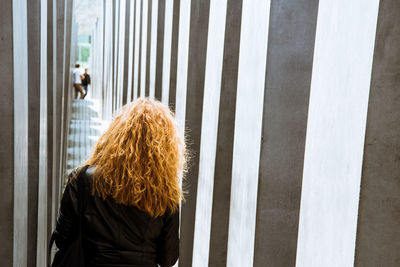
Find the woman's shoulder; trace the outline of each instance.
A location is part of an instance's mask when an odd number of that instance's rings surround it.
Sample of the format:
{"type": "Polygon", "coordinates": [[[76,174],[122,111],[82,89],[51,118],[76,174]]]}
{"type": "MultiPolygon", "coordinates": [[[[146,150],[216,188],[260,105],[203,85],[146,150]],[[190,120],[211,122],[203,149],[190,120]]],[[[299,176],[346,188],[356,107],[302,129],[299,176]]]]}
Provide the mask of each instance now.
{"type": "Polygon", "coordinates": [[[68,180],[68,184],[75,186],[82,183],[86,184],[91,182],[92,178],[96,168],[95,166],[87,165],[85,166],[79,167],[74,169],[69,175],[68,180]]]}

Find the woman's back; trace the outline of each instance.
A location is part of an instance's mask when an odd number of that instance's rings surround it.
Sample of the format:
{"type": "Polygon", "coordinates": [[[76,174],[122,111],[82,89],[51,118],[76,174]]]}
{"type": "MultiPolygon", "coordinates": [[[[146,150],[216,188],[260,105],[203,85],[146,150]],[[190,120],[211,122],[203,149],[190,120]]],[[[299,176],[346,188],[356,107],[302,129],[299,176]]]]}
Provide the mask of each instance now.
{"type": "Polygon", "coordinates": [[[63,196],[55,232],[56,243],[60,250],[56,256],[55,261],[68,254],[68,247],[73,247],[74,240],[82,240],[83,250],[85,257],[85,266],[132,266],[153,267],[158,265],[165,266],[172,266],[178,258],[179,248],[178,226],[179,222],[179,204],[183,197],[178,177],[184,172],[186,159],[185,154],[185,145],[172,113],[168,107],[157,101],[139,99],[123,107],[97,142],[93,153],[83,166],[71,175],[63,196]],[[78,205],[78,193],[84,193],[83,206],[78,205]],[[79,213],[83,219],[81,235],[79,235],[79,213]]]}
{"type": "Polygon", "coordinates": [[[179,219],[178,211],[171,215],[167,213],[162,216],[155,218],[133,206],[118,204],[111,198],[103,199],[90,194],[94,167],[90,167],[85,171],[80,173],[79,177],[68,184],[64,194],[60,211],[62,215],[58,217],[56,229],[57,236],[56,243],[59,248],[67,247],[77,234],[76,229],[78,217],[78,186],[84,185],[84,191],[83,233],[82,231],[85,259],[88,266],[144,266],[153,267],[158,265],[165,266],[172,266],[177,260],[179,253],[179,241],[178,237],[179,219]]]}

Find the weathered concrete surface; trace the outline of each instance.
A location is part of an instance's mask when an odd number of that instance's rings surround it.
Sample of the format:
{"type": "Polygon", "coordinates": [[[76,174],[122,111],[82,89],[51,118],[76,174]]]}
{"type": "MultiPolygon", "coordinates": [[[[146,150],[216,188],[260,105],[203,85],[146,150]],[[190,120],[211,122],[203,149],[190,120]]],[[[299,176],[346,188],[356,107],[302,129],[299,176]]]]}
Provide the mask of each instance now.
{"type": "MultiPolygon", "coordinates": [[[[197,195],[197,182],[199,170],[199,156],[201,135],[202,119],[204,84],[206,58],[207,40],[210,0],[203,0],[201,1],[195,1],[191,3],[191,12],[190,29],[187,86],[186,111],[186,127],[188,130],[186,133],[188,140],[188,151],[192,151],[191,163],[191,167],[188,171],[186,180],[183,185],[183,190],[189,192],[186,197],[186,201],[182,204],[181,211],[180,242],[180,249],[179,266],[192,266],[192,261],[195,215],[197,195]]],[[[158,89],[156,84],[156,99],[158,89]]],[[[157,66],[161,63],[157,62],[157,66]]]]}
{"type": "Polygon", "coordinates": [[[162,95],[162,75],[163,69],[162,71],[163,63],[163,55],[164,39],[164,35],[165,13],[165,0],[160,0],[158,3],[158,12],[157,17],[158,15],[157,26],[157,40],[153,40],[157,42],[156,57],[156,62],[155,85],[155,99],[161,101],[162,95]]]}
{"type": "Polygon", "coordinates": [[[40,13],[41,5],[40,1],[27,1],[27,7],[29,11],[27,14],[28,36],[28,45],[29,49],[28,54],[28,82],[29,86],[28,97],[28,115],[29,119],[28,124],[28,206],[28,253],[27,262],[28,266],[36,266],[37,225],[38,219],[37,213],[38,205],[38,190],[39,168],[39,137],[40,115],[40,44],[40,35],[41,31],[40,26],[41,18],[40,13]]]}
{"type": "MultiPolygon", "coordinates": [[[[52,209],[54,215],[58,213],[58,205],[60,197],[60,177],[62,176],[61,167],[61,147],[58,143],[62,135],[61,128],[62,130],[62,122],[61,118],[62,114],[62,103],[64,80],[63,82],[64,68],[64,45],[65,37],[64,33],[65,17],[65,0],[55,2],[54,8],[56,9],[56,18],[54,27],[56,27],[56,33],[54,37],[56,44],[55,62],[56,66],[56,82],[53,95],[53,115],[54,120],[53,137],[55,142],[53,148],[53,177],[52,192],[53,190],[52,201],[53,206],[52,209]]],[[[53,216],[52,226],[55,227],[55,216],[53,216]]]]}
{"type": "Polygon", "coordinates": [[[2,240],[2,244],[0,247],[0,259],[2,259],[2,266],[7,267],[11,267],[13,260],[13,187],[13,168],[14,164],[13,160],[14,140],[14,106],[13,68],[13,34],[12,13],[12,0],[4,0],[1,5],[0,14],[0,80],[2,84],[0,91],[1,95],[0,100],[0,125],[4,126],[0,132],[0,168],[2,171],[2,179],[0,179],[0,186],[1,190],[0,199],[0,240],[2,240]]]}
{"type": "Polygon", "coordinates": [[[47,236],[50,237],[51,233],[51,227],[53,219],[52,198],[53,194],[52,190],[53,182],[53,147],[55,146],[54,141],[53,130],[54,126],[53,107],[54,96],[56,80],[54,60],[55,56],[56,48],[54,41],[55,35],[55,28],[56,24],[55,17],[56,0],[47,0],[47,166],[48,188],[47,195],[48,205],[47,212],[48,216],[47,225],[49,226],[47,236]]]}
{"type": "Polygon", "coordinates": [[[341,0],[334,1],[319,0],[318,14],[308,115],[300,214],[296,260],[296,267],[344,267],[353,266],[355,247],[359,197],[369,91],[379,0],[368,1],[358,0],[351,1],[341,0]]]}
{"type": "MultiPolygon", "coordinates": [[[[233,152],[235,128],[235,118],[238,72],[239,53],[241,24],[242,1],[233,1],[231,0],[226,3],[226,24],[224,40],[223,59],[220,90],[221,90],[220,96],[216,150],[212,207],[209,256],[209,266],[226,266],[228,243],[229,219],[231,189],[233,152]]],[[[213,66],[208,66],[208,68],[213,68],[213,66]]]]}
{"type": "Polygon", "coordinates": [[[391,267],[400,266],[400,146],[400,26],[400,2],[396,0],[388,0],[380,2],[376,41],[369,102],[362,174],[362,178],[356,248],[355,267],[374,267],[378,266],[391,267]]]}
{"type": "Polygon", "coordinates": [[[128,95],[128,77],[131,73],[133,71],[129,68],[132,65],[128,63],[131,58],[129,56],[129,41],[131,37],[130,35],[134,33],[131,31],[130,27],[130,23],[131,17],[129,17],[135,15],[130,13],[131,9],[131,4],[133,5],[135,4],[130,2],[132,1],[126,1],[125,12],[125,16],[124,41],[123,39],[124,45],[124,55],[123,69],[122,92],[122,105],[124,105],[129,102],[128,101],[127,99],[128,95]]]}
{"type": "Polygon", "coordinates": [[[308,104],[310,88],[318,5],[319,0],[309,0],[293,1],[281,0],[271,2],[269,37],[264,104],[263,126],[260,161],[257,218],[255,238],[255,245],[254,266],[294,266],[296,257],[298,223],[300,206],[300,200],[308,109],[308,104]]]}
{"type": "Polygon", "coordinates": [[[12,198],[14,198],[13,217],[13,266],[27,266],[28,215],[28,120],[28,50],[27,17],[27,8],[26,1],[13,1],[12,12],[4,16],[12,14],[13,24],[13,45],[11,53],[13,54],[13,63],[11,67],[14,73],[7,78],[13,79],[14,99],[14,143],[13,163],[14,174],[13,179],[14,185],[12,198]]]}
{"type": "Polygon", "coordinates": [[[170,72],[169,99],[168,104],[171,110],[175,111],[176,94],[177,76],[177,69],[178,51],[179,29],[180,6],[180,0],[173,0],[173,15],[172,38],[171,51],[170,72]]]}

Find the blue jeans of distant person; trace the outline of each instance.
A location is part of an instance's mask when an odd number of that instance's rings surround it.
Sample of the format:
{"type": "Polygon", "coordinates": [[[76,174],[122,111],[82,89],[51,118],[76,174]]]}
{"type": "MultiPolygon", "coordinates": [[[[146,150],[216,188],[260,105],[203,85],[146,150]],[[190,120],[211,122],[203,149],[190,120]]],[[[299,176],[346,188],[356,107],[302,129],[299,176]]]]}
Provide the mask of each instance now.
{"type": "Polygon", "coordinates": [[[85,93],[84,97],[85,96],[86,96],[88,92],[88,85],[82,85],[83,89],[85,93]]]}

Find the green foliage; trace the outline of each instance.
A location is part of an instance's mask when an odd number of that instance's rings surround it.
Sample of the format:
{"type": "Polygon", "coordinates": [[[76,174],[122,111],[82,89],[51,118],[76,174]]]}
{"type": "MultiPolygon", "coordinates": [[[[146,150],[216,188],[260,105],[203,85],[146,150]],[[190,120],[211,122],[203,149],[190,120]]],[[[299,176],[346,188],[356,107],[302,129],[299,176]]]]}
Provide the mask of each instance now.
{"type": "Polygon", "coordinates": [[[90,48],[88,47],[82,47],[81,50],[81,58],[83,62],[87,62],[90,55],[90,48]]]}
{"type": "Polygon", "coordinates": [[[79,48],[81,51],[81,55],[79,61],[84,62],[88,62],[88,59],[90,55],[90,47],[82,46],[79,47],[79,48]]]}

